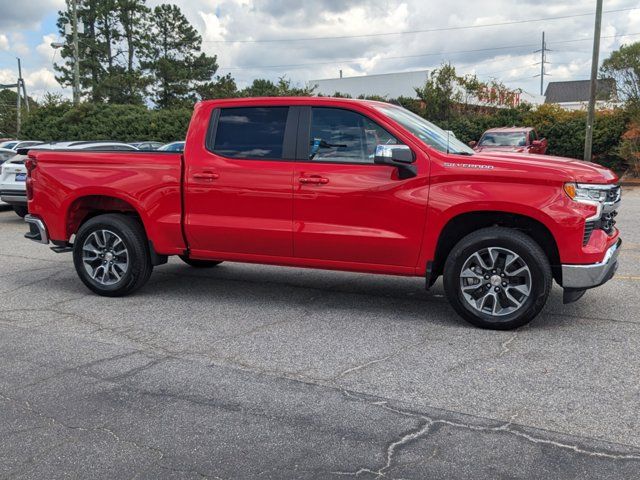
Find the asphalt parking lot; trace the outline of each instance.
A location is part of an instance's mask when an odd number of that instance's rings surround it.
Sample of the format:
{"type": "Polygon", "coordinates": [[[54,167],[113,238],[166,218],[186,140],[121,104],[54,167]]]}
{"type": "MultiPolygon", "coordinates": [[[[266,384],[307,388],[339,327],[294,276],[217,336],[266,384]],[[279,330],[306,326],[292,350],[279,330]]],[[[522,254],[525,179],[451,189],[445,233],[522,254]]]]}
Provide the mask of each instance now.
{"type": "Polygon", "coordinates": [[[55,254],[46,247],[22,239],[26,225],[11,211],[0,211],[0,478],[453,478],[464,479],[531,478],[640,478],[640,189],[626,190],[619,219],[624,241],[620,270],[612,281],[572,305],[562,306],[561,290],[556,285],[544,313],[531,324],[515,332],[482,331],[462,322],[444,300],[440,281],[429,293],[418,279],[225,263],[213,270],[195,270],[176,260],[157,268],[147,287],[133,297],[109,299],[91,295],[76,277],[69,254],[55,254]]]}

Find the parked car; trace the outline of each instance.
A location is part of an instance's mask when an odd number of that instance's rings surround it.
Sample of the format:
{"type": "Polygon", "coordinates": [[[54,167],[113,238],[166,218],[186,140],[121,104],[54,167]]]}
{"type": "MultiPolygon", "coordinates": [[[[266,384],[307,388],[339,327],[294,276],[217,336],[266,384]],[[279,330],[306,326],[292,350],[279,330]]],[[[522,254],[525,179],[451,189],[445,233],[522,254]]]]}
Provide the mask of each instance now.
{"type": "Polygon", "coordinates": [[[11,158],[17,154],[18,153],[14,150],[5,148],[0,148],[0,164],[4,163],[7,160],[11,158]]]}
{"type": "Polygon", "coordinates": [[[508,329],[526,324],[543,309],[554,278],[564,289],[565,303],[576,301],[587,289],[606,283],[615,273],[621,241],[614,219],[621,197],[616,174],[596,164],[554,157],[477,153],[433,124],[398,106],[380,102],[329,98],[280,98],[210,100],[197,104],[188,130],[186,153],[136,152],[32,151],[27,161],[30,239],[46,244],[52,242],[58,251],[71,251],[78,276],[91,291],[104,296],[124,296],[145,285],[154,267],[166,262],[169,255],[176,255],[193,267],[213,267],[224,260],[424,277],[428,288],[442,274],[447,298],[457,312],[468,321],[483,328],[508,329]]]}
{"type": "Polygon", "coordinates": [[[164,145],[162,142],[149,141],[145,141],[143,142],[130,142],[129,144],[135,147],[139,150],[157,150],[164,145]]]}
{"type": "Polygon", "coordinates": [[[185,142],[183,141],[176,141],[178,142],[174,142],[166,144],[157,149],[160,151],[179,152],[185,151],[184,150],[185,142]]]}
{"type": "Polygon", "coordinates": [[[26,151],[39,150],[62,149],[78,150],[137,151],[135,147],[124,143],[116,142],[75,141],[71,142],[53,142],[46,144],[41,143],[34,146],[20,147],[18,152],[14,151],[14,156],[3,164],[0,171],[0,201],[12,206],[14,210],[19,216],[23,217],[28,213],[27,208],[26,187],[25,183],[27,172],[25,165],[26,151]]]}
{"type": "Polygon", "coordinates": [[[25,148],[45,143],[41,141],[29,141],[11,140],[0,143],[0,148],[4,148],[9,149],[16,151],[20,148],[25,148]]]}
{"type": "Polygon", "coordinates": [[[486,130],[478,142],[470,142],[470,146],[477,152],[487,151],[525,153],[536,154],[545,154],[548,143],[545,138],[539,139],[536,130],[530,127],[510,127],[506,128],[497,128],[486,130]]]}
{"type": "MultiPolygon", "coordinates": [[[[7,160],[11,158],[17,154],[14,150],[4,148],[0,148],[0,165],[4,163],[7,160]]],[[[0,206],[4,207],[8,205],[7,203],[0,200],[0,206]]]]}

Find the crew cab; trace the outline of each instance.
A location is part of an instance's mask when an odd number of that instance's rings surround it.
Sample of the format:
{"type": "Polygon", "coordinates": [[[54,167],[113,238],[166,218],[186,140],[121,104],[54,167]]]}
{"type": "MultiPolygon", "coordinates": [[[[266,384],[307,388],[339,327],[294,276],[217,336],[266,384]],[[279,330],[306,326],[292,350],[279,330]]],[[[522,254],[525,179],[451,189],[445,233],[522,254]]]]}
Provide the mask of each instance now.
{"type": "Polygon", "coordinates": [[[503,128],[495,128],[485,131],[478,142],[473,141],[469,144],[476,152],[496,152],[542,154],[546,153],[548,142],[545,138],[540,138],[534,128],[530,127],[505,127],[503,128]]]}
{"type": "Polygon", "coordinates": [[[614,222],[621,194],[615,173],[596,164],[554,157],[478,153],[428,121],[400,107],[386,103],[361,100],[298,97],[225,99],[197,103],[189,126],[184,153],[160,152],[31,151],[27,160],[28,238],[45,244],[52,242],[56,251],[71,251],[78,276],[91,291],[104,296],[124,296],[143,286],[155,268],[174,254],[193,267],[213,267],[224,261],[244,262],[423,277],[428,288],[442,275],[446,296],[455,310],[470,323],[484,328],[511,329],[531,321],[543,308],[554,280],[564,288],[565,302],[577,300],[586,290],[608,281],[616,270],[621,241],[614,222]]]}

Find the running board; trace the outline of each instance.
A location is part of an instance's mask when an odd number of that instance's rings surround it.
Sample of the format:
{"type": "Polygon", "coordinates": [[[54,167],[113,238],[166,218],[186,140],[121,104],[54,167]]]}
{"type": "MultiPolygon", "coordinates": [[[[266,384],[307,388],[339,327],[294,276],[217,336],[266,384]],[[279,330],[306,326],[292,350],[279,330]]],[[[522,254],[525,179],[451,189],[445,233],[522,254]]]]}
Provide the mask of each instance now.
{"type": "Polygon", "coordinates": [[[65,246],[58,246],[50,247],[53,252],[58,253],[65,253],[72,252],[73,250],[73,245],[67,245],[65,246]]]}

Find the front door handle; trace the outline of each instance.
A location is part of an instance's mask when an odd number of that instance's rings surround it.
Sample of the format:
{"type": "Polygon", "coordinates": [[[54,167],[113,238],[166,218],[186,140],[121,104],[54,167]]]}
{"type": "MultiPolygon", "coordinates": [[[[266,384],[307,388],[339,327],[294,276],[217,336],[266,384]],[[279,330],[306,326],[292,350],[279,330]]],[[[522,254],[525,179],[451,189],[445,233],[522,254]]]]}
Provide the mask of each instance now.
{"type": "Polygon", "coordinates": [[[329,183],[329,179],[324,177],[316,176],[312,176],[308,177],[300,177],[298,181],[302,184],[327,184],[329,183]]]}
{"type": "Polygon", "coordinates": [[[211,181],[215,180],[219,178],[219,174],[211,172],[204,172],[200,173],[197,173],[193,174],[193,178],[197,180],[211,181]]]}

